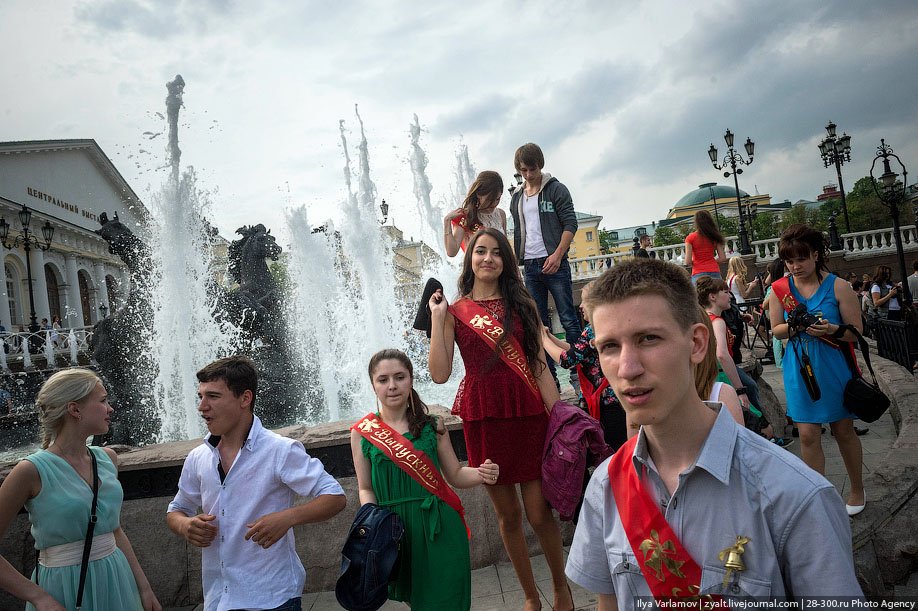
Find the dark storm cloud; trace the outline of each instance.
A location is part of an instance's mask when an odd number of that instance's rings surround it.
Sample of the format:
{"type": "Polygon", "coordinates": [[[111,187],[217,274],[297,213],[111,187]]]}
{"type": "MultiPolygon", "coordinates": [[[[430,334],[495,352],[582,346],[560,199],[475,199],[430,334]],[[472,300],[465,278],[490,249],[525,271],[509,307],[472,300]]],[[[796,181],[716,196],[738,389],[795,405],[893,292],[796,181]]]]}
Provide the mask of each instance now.
{"type": "MultiPolygon", "coordinates": [[[[687,35],[673,45],[673,52],[653,71],[662,75],[661,86],[675,82],[679,95],[669,95],[665,104],[659,104],[661,96],[650,95],[624,112],[615,146],[604,151],[590,175],[595,178],[608,174],[637,174],[643,180],[661,179],[704,168],[708,163],[705,151],[711,142],[724,154],[723,132],[728,126],[736,133],[738,147],[750,135],[756,143],[756,158],[795,146],[824,133],[823,127],[830,118],[854,136],[854,145],[870,148],[856,138],[859,130],[900,127],[918,119],[918,80],[906,76],[914,72],[914,59],[918,54],[918,41],[910,34],[918,25],[918,7],[912,3],[884,4],[884,10],[855,2],[824,10],[804,3],[771,4],[750,9],[741,4],[742,20],[731,10],[700,15],[687,35]],[[652,151],[653,155],[633,155],[634,150],[652,151]]],[[[814,148],[814,165],[820,163],[814,148]]]]}

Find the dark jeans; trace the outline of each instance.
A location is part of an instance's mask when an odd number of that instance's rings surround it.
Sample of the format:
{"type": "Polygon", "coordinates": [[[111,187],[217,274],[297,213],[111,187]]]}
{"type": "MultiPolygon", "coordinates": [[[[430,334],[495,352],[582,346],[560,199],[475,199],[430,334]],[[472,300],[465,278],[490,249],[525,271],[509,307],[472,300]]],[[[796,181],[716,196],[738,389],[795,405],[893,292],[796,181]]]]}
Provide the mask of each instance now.
{"type": "MultiPolygon", "coordinates": [[[[292,598],[287,601],[279,606],[269,610],[264,611],[302,611],[301,597],[295,597],[297,598],[292,598]]],[[[244,611],[242,610],[235,610],[238,611],[244,611]]]]}
{"type": "MultiPolygon", "coordinates": [[[[570,265],[567,259],[563,259],[558,270],[553,274],[545,274],[541,271],[546,258],[524,260],[524,278],[526,287],[535,301],[543,324],[550,327],[550,319],[548,309],[548,294],[551,293],[560,320],[566,334],[566,341],[570,344],[575,343],[581,334],[581,329],[578,314],[573,299],[571,273],[570,265]]],[[[575,369],[571,370],[570,377],[572,386],[579,389],[579,383],[575,369]]],[[[546,355],[546,359],[553,377],[557,381],[554,361],[546,355]]]]}

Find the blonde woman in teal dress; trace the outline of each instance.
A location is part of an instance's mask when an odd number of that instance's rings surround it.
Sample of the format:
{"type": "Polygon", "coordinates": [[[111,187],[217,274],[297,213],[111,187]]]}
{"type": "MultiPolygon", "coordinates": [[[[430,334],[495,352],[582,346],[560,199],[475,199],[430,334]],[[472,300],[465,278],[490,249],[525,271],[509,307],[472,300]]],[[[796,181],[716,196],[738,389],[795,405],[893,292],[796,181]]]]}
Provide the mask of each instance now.
{"type": "Polygon", "coordinates": [[[26,578],[4,559],[0,557],[0,588],[27,602],[26,611],[70,611],[75,609],[83,549],[93,495],[92,454],[97,461],[98,481],[97,518],[81,608],[96,611],[160,611],[161,607],[120,525],[120,512],[124,493],[117,478],[117,456],[109,448],[87,447],[86,438],[108,432],[113,411],[101,380],[90,370],[73,368],[57,372],[44,383],[36,399],[42,430],[42,450],[27,457],[15,466],[0,487],[0,532],[4,532],[23,506],[28,511],[32,534],[40,554],[39,565],[31,579],[26,578]]]}

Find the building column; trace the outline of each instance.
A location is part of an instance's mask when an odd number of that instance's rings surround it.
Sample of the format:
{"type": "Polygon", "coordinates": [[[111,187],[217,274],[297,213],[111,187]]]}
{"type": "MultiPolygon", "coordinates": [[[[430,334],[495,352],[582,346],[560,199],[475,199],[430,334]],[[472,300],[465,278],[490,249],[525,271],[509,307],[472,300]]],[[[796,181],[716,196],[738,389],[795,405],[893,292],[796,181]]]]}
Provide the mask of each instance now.
{"type": "Polygon", "coordinates": [[[126,305],[131,293],[134,289],[132,282],[130,271],[124,267],[121,271],[120,292],[120,298],[119,309],[124,307],[126,305]]]}
{"type": "Polygon", "coordinates": [[[5,262],[1,256],[0,259],[0,263],[4,263],[3,272],[3,288],[0,292],[0,300],[3,300],[0,304],[0,324],[2,324],[6,330],[11,332],[14,331],[9,306],[9,299],[16,296],[8,294],[6,275],[5,262]]]}
{"type": "Polygon", "coordinates": [[[36,313],[36,318],[39,323],[43,317],[48,319],[50,325],[50,310],[44,264],[44,253],[40,248],[36,248],[31,251],[32,273],[34,284],[34,294],[36,313]]]}
{"type": "Polygon", "coordinates": [[[65,297],[67,316],[64,326],[69,327],[81,327],[86,324],[83,319],[82,309],[79,286],[77,263],[75,254],[68,254],[65,258],[65,266],[67,281],[67,287],[65,291],[65,297]]]}

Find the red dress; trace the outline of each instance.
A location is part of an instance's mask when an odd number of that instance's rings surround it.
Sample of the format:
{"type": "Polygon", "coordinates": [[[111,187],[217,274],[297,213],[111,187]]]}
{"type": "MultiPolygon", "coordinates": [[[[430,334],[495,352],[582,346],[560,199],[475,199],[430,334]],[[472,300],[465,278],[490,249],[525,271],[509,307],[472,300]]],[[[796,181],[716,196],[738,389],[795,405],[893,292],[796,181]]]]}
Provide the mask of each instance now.
{"type": "MultiPolygon", "coordinates": [[[[500,466],[499,484],[511,484],[541,479],[541,457],[547,430],[548,416],[541,398],[534,395],[525,382],[503,362],[493,349],[464,324],[457,320],[455,324],[455,336],[465,367],[465,376],[459,386],[452,412],[462,418],[470,466],[477,467],[487,458],[500,466]]],[[[504,318],[504,304],[502,299],[476,301],[503,324],[504,318]]],[[[522,343],[524,332],[517,318],[513,335],[522,343]]]]}

